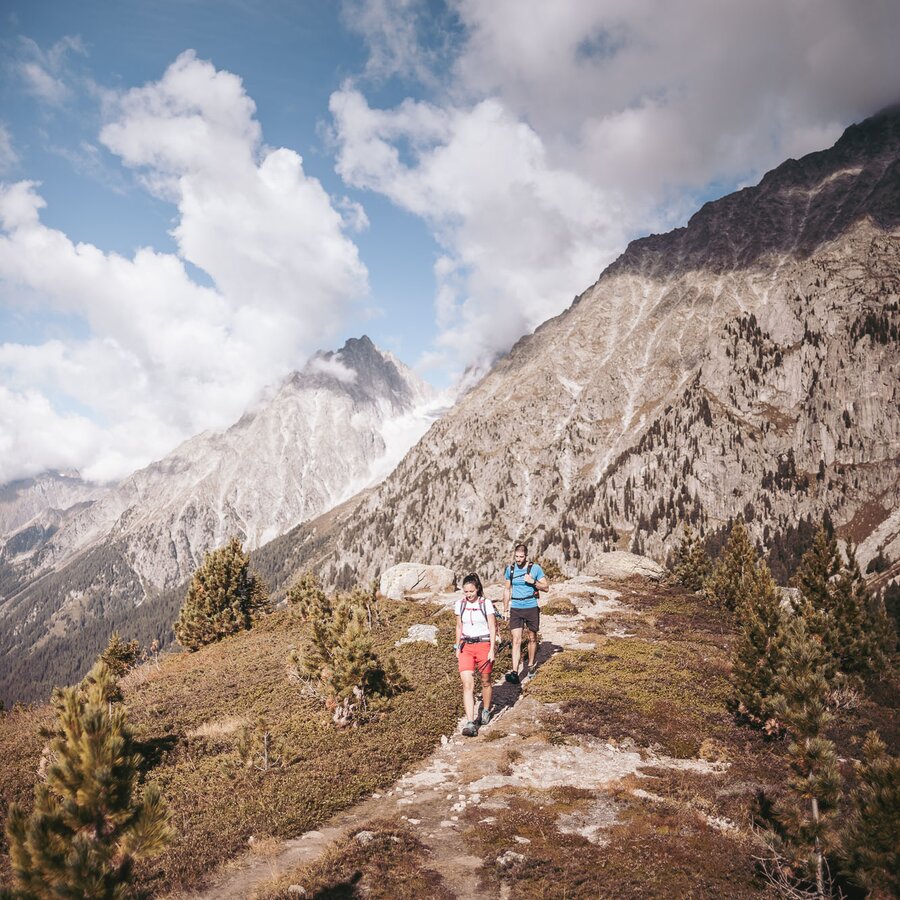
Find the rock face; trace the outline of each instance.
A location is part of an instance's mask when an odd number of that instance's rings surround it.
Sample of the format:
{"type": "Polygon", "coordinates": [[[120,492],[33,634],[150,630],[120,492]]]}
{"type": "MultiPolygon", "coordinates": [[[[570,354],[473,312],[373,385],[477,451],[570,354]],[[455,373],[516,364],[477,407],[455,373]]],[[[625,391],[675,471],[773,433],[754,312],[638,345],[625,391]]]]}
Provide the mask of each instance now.
{"type": "Polygon", "coordinates": [[[403,599],[406,593],[429,592],[442,592],[455,589],[455,574],[449,569],[441,565],[429,565],[413,563],[400,563],[385,571],[380,577],[380,591],[383,596],[397,600],[403,599]]]}
{"type": "Polygon", "coordinates": [[[860,542],[898,507],[900,492],[900,108],[895,108],[848,129],[833,148],[782,164],[754,186],[703,206],[685,228],[635,241],[569,309],[521,341],[452,411],[435,424],[397,468],[326,540],[311,544],[298,529],[295,562],[314,565],[332,581],[347,567],[365,578],[426,548],[455,567],[484,571],[508,556],[515,540],[528,539],[534,554],[559,560],[569,572],[589,571],[601,554],[618,547],[664,561],[686,520],[707,533],[741,513],[755,537],[765,542],[807,513],[817,520],[827,508],[842,531],[860,542]],[[523,427],[509,428],[511,409],[523,427]]]}
{"type": "MultiPolygon", "coordinates": [[[[430,388],[406,367],[365,338],[349,340],[339,352],[318,354],[299,372],[295,372],[224,433],[204,433],[189,440],[165,458],[137,472],[95,499],[56,513],[49,512],[5,539],[0,556],[0,696],[11,696],[3,690],[13,659],[52,637],[66,645],[65,636],[75,630],[77,642],[100,616],[109,618],[184,582],[209,550],[237,535],[250,550],[341,502],[389,470],[406,447],[398,447],[398,435],[409,435],[410,442],[426,428],[430,388]]],[[[172,623],[172,611],[164,610],[148,636],[165,637],[163,622],[172,623]]],[[[22,669],[16,680],[27,678],[22,669]]]]}
{"type": "Polygon", "coordinates": [[[665,576],[666,570],[652,559],[625,551],[601,553],[594,556],[585,574],[616,580],[622,580],[637,576],[643,577],[652,580],[660,580],[665,576]]]}

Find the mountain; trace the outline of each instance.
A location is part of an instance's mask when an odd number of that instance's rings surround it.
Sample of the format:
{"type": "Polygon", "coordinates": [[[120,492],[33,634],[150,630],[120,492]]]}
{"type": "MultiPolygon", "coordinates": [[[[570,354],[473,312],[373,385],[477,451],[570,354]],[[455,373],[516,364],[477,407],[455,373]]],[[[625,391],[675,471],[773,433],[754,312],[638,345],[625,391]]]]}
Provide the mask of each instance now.
{"type": "MultiPolygon", "coordinates": [[[[529,539],[534,553],[558,560],[571,572],[588,571],[598,552],[627,547],[664,561],[686,521],[708,534],[743,514],[756,538],[766,544],[805,515],[817,519],[828,509],[843,536],[862,541],[887,521],[900,497],[900,106],[849,128],[832,148],[786,162],[752,186],[703,206],[683,228],[635,241],[568,310],[527,336],[414,447],[386,480],[323,530],[317,522],[298,528],[259,553],[274,582],[309,564],[335,583],[365,579],[401,560],[429,561],[490,575],[497,571],[516,540],[529,539]]],[[[867,554],[900,552],[896,526],[866,544],[867,554]]]]}
{"type": "MultiPolygon", "coordinates": [[[[256,547],[337,504],[386,473],[409,444],[427,427],[431,389],[404,365],[365,338],[349,340],[339,352],[316,354],[302,371],[291,374],[257,406],[224,432],[205,432],[185,442],[165,458],[136,472],[95,500],[71,508],[46,527],[32,525],[7,537],[0,555],[0,651],[0,696],[10,697],[8,678],[23,686],[32,650],[49,658],[49,646],[76,644],[83,647],[67,678],[96,652],[95,646],[117,621],[126,629],[135,606],[156,599],[184,583],[208,551],[237,534],[248,548],[256,547]]],[[[172,623],[170,604],[163,604],[157,621],[150,611],[151,637],[172,623]]]]}
{"type": "Polygon", "coordinates": [[[40,542],[46,539],[48,530],[56,528],[63,513],[77,504],[93,501],[106,492],[106,488],[86,482],[76,472],[58,472],[52,471],[30,478],[17,480],[0,486],[0,542],[15,532],[19,532],[18,540],[21,547],[30,542],[40,542]]]}

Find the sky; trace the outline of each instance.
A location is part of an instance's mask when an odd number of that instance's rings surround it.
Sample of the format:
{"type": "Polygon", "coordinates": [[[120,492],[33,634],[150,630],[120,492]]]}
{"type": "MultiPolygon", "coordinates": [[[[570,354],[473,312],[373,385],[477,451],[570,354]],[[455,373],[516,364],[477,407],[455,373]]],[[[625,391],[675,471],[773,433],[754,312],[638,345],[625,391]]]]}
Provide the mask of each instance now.
{"type": "Polygon", "coordinates": [[[635,237],[683,225],[701,203],[753,182],[785,159],[832,145],[845,127],[900,99],[900,5],[893,0],[366,0],[5,0],[0,9],[0,484],[51,469],[76,469],[93,481],[119,480],[202,430],[224,428],[312,354],[364,333],[443,389],[485,368],[521,336],[566,308],[635,237]]]}

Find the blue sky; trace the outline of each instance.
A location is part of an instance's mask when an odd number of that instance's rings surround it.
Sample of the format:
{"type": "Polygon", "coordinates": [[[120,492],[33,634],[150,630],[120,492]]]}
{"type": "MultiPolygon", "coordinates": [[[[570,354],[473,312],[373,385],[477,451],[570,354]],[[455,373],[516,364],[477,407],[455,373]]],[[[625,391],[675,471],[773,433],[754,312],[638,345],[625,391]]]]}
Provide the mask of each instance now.
{"type": "Polygon", "coordinates": [[[50,468],[77,468],[93,479],[119,479],[202,429],[227,427],[260,393],[319,350],[365,332],[440,387],[450,385],[468,366],[483,367],[518,338],[567,306],[635,236],[681,225],[701,202],[754,180],[781,160],[830,145],[845,126],[900,98],[900,10],[890,0],[763,0],[757,3],[643,0],[431,0],[294,1],[122,0],[87,3],[6,0],[0,17],[0,483],[50,468]]]}

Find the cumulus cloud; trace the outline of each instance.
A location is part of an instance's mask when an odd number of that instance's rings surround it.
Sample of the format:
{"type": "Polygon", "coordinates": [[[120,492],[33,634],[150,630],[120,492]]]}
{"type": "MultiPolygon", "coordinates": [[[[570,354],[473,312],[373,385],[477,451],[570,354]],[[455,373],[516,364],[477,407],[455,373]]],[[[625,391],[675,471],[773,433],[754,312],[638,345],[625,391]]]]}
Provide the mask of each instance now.
{"type": "MultiPolygon", "coordinates": [[[[845,126],[900,98],[900,7],[884,0],[802,0],[788,4],[775,0],[746,4],[690,0],[675,5],[656,0],[564,0],[550,5],[543,0],[449,0],[460,34],[450,71],[430,103],[403,103],[391,109],[371,109],[360,83],[346,85],[331,97],[340,173],[353,186],[378,191],[427,221],[446,252],[437,267],[436,309],[441,332],[431,361],[440,361],[452,345],[466,363],[508,348],[517,335],[560,311],[634,236],[679,225],[704,196],[754,179],[784,159],[830,145],[845,126]]],[[[407,3],[361,1],[371,11],[372,46],[411,18],[407,3]]],[[[426,52],[413,48],[413,57],[427,60],[426,52]]],[[[407,44],[416,36],[406,27],[407,44]]]]}
{"type": "Polygon", "coordinates": [[[0,371],[7,389],[15,394],[20,422],[30,409],[42,423],[54,420],[61,435],[73,421],[65,406],[86,411],[81,457],[60,448],[58,462],[15,454],[3,456],[0,482],[51,465],[75,466],[99,481],[117,478],[167,452],[178,441],[206,428],[227,426],[239,416],[264,386],[278,379],[330,339],[346,312],[367,292],[367,272],[352,241],[344,234],[345,222],[318,181],[305,174],[300,156],[290,150],[264,148],[253,105],[239,78],[185,52],[159,81],[119,96],[100,140],[140,175],[146,186],[177,205],[176,255],[142,247],[130,259],[71,239],[41,222],[42,199],[38,185],[28,181],[0,187],[0,278],[6,303],[27,303],[84,321],[86,336],[79,340],[50,341],[37,345],[0,345],[0,371]],[[185,263],[189,262],[208,273],[213,286],[197,283],[185,263]]]}
{"type": "Polygon", "coordinates": [[[554,166],[539,135],[509,113],[498,100],[486,100],[470,108],[460,109],[408,101],[393,110],[372,109],[358,90],[347,88],[331,97],[331,106],[339,148],[337,170],[348,184],[381,192],[400,206],[425,219],[446,251],[435,265],[437,322],[441,332],[428,364],[460,367],[488,362],[497,351],[566,306],[595,276],[621,240],[622,199],[613,188],[599,189],[575,173],[554,166]],[[397,145],[407,148],[406,160],[397,145]]]}

